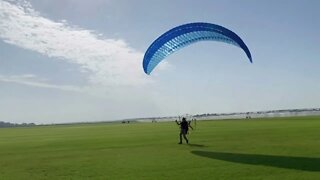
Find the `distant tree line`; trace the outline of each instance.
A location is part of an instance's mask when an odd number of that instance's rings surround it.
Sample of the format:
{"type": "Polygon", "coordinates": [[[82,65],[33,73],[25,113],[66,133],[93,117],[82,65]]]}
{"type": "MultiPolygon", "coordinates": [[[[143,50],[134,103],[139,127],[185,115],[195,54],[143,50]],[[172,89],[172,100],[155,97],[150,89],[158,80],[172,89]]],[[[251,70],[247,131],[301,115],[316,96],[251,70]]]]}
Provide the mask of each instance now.
{"type": "Polygon", "coordinates": [[[194,117],[198,117],[215,116],[232,115],[251,114],[260,114],[277,113],[294,112],[298,113],[301,112],[305,112],[320,111],[320,108],[310,108],[308,109],[291,109],[275,110],[264,111],[248,112],[243,112],[227,113],[211,113],[197,114],[192,116],[194,117]]]}
{"type": "Polygon", "coordinates": [[[0,128],[9,127],[27,127],[34,126],[37,124],[31,123],[23,123],[19,124],[6,122],[0,121],[0,128]]]}

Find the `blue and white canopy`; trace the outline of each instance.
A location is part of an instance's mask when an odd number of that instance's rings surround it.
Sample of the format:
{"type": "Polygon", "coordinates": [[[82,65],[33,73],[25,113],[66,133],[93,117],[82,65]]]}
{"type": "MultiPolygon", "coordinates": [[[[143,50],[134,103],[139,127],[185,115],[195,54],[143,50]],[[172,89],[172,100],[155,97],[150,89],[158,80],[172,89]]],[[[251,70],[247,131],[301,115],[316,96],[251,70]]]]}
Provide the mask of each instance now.
{"type": "Polygon", "coordinates": [[[237,46],[242,49],[246,54],[252,64],[252,59],[250,51],[246,45],[239,36],[230,30],[221,26],[215,24],[205,23],[190,23],[188,24],[182,25],[174,28],[168,31],[155,40],[150,46],[147,50],[144,56],[143,63],[143,69],[146,74],[150,74],[157,65],[165,58],[179,49],[199,41],[217,41],[231,44],[237,46]]]}

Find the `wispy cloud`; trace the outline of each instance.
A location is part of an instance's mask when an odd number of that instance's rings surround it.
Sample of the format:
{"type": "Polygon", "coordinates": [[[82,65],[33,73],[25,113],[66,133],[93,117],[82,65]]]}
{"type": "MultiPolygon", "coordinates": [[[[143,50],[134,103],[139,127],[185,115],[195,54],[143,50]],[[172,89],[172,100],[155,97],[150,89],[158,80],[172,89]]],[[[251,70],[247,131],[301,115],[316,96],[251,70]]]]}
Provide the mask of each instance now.
{"type": "MultiPolygon", "coordinates": [[[[147,83],[148,81],[141,68],[142,53],[129,46],[124,40],[103,38],[93,31],[79,28],[71,25],[64,21],[56,22],[41,16],[40,13],[36,12],[28,2],[21,0],[17,2],[10,0],[5,1],[0,1],[0,38],[8,43],[46,55],[50,57],[56,57],[78,65],[82,71],[90,72],[91,75],[88,77],[88,81],[96,85],[99,84],[106,86],[129,85],[138,85],[147,83]]],[[[22,81],[26,84],[30,84],[42,86],[55,86],[50,84],[45,85],[38,82],[30,82],[22,81]]]]}
{"type": "Polygon", "coordinates": [[[65,85],[56,85],[48,83],[47,80],[44,79],[32,74],[24,74],[22,75],[14,75],[8,76],[0,75],[0,82],[5,82],[21,84],[31,86],[42,88],[56,89],[66,91],[80,92],[84,92],[84,89],[75,86],[65,85]]]}

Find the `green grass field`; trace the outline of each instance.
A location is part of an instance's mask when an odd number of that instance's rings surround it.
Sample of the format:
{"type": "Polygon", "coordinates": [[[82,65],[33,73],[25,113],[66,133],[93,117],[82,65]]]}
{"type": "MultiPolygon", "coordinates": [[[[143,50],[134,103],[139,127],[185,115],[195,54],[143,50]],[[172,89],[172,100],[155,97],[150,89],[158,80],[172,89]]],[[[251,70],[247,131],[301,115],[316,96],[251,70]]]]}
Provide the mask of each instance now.
{"type": "Polygon", "coordinates": [[[179,128],[174,122],[117,124],[113,123],[77,125],[43,126],[28,128],[6,128],[0,129],[0,179],[147,179],[264,179],[320,179],[320,117],[296,117],[292,118],[277,118],[242,120],[198,121],[196,129],[190,132],[190,145],[178,144],[178,138],[179,128]]]}

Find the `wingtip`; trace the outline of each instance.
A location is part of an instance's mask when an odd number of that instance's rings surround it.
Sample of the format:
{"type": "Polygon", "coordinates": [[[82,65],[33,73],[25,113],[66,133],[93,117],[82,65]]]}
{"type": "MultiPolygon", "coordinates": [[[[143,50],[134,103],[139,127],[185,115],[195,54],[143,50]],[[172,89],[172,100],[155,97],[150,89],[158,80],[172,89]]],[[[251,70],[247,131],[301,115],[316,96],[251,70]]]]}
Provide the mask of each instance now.
{"type": "Polygon", "coordinates": [[[150,72],[144,71],[146,75],[150,75],[150,72]]]}
{"type": "Polygon", "coordinates": [[[252,63],[253,63],[252,59],[250,58],[249,57],[249,62],[252,63]]]}

